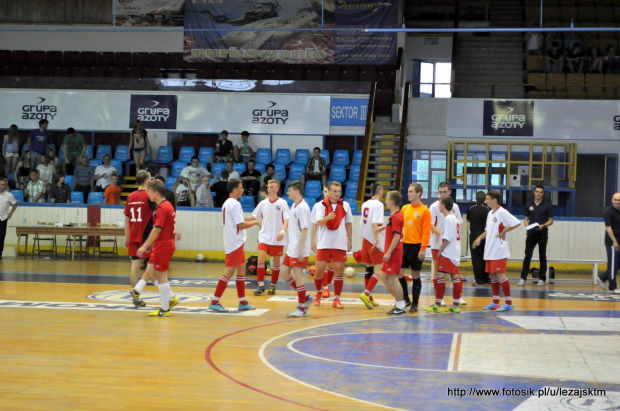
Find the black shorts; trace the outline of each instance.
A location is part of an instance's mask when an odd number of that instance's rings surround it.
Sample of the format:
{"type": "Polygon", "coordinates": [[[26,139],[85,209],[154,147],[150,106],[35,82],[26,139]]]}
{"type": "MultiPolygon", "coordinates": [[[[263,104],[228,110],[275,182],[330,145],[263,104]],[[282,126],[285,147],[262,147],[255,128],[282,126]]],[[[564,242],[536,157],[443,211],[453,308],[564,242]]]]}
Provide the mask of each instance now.
{"type": "Polygon", "coordinates": [[[421,271],[423,260],[422,261],[418,259],[418,255],[420,251],[421,244],[413,244],[403,243],[403,258],[401,266],[402,269],[410,268],[414,271],[421,271]]]}

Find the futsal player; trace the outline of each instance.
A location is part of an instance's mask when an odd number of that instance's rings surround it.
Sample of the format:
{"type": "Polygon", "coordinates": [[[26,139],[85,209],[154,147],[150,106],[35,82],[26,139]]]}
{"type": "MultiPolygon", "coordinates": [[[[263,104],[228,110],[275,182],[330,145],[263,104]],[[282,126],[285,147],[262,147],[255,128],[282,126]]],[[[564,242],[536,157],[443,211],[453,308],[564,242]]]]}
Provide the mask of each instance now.
{"type": "Polygon", "coordinates": [[[140,301],[140,296],[146,284],[145,278],[153,281],[157,281],[160,294],[161,307],[157,310],[148,314],[153,317],[169,317],[171,309],[179,303],[178,297],[172,297],[172,293],[168,279],[168,272],[170,261],[175,250],[175,240],[181,240],[181,233],[175,230],[175,211],[171,203],[165,199],[166,191],[164,184],[157,180],[149,182],[147,189],[150,200],[157,204],[153,217],[153,228],[147,239],[137,251],[137,255],[141,257],[150,250],[150,257],[144,276],[131,291],[134,302],[140,301]]]}
{"type": "MultiPolygon", "coordinates": [[[[383,196],[383,186],[376,182],[371,184],[371,191],[372,197],[363,204],[361,209],[360,228],[360,233],[363,237],[362,244],[362,261],[365,265],[365,291],[369,291],[368,284],[374,273],[379,273],[383,262],[385,236],[385,232],[378,229],[383,226],[384,208],[384,204],[380,201],[383,196]]],[[[378,304],[373,300],[371,292],[363,293],[359,296],[367,308],[371,309],[378,304]]]]}
{"type": "Polygon", "coordinates": [[[245,293],[245,282],[246,260],[244,252],[244,244],[247,238],[246,229],[255,226],[260,226],[259,220],[245,221],[241,204],[238,200],[244,192],[242,180],[236,179],[232,179],[227,181],[227,188],[230,196],[224,203],[222,207],[223,231],[225,255],[225,269],[224,273],[220,278],[217,284],[214,296],[208,308],[217,312],[228,312],[229,310],[223,307],[219,302],[225,291],[229,281],[236,273],[236,279],[235,283],[239,300],[238,310],[242,311],[256,309],[246,300],[245,293]]]}
{"type": "Polygon", "coordinates": [[[507,211],[507,210],[500,206],[501,196],[500,191],[492,190],[486,194],[486,204],[492,210],[488,213],[485,230],[474,242],[473,247],[479,246],[482,239],[486,239],[484,253],[485,267],[485,271],[490,273],[493,298],[492,304],[482,307],[486,310],[509,311],[514,309],[512,302],[511,295],[510,284],[506,276],[506,267],[507,259],[510,255],[508,244],[506,240],[506,234],[520,226],[520,221],[507,211]],[[500,287],[505,295],[505,304],[500,307],[499,301],[500,287]]]}
{"type": "Polygon", "coordinates": [[[261,221],[261,226],[258,238],[258,250],[257,273],[258,288],[254,292],[254,296],[262,296],[265,292],[264,284],[265,274],[265,261],[268,253],[272,258],[272,264],[271,283],[267,293],[271,296],[275,294],[280,271],[280,259],[283,253],[283,249],[286,242],[285,237],[288,226],[289,212],[288,203],[277,195],[280,188],[280,183],[275,180],[269,180],[267,184],[268,197],[260,202],[246,221],[261,221]]]}
{"type": "Polygon", "coordinates": [[[437,313],[441,312],[441,305],[445,292],[445,275],[449,274],[453,284],[453,304],[445,311],[452,313],[460,313],[460,299],[462,292],[462,278],[460,274],[460,224],[456,216],[453,212],[454,203],[451,197],[446,196],[439,200],[438,210],[443,216],[441,235],[442,242],[440,247],[436,250],[437,262],[437,274],[435,278],[435,291],[436,295],[435,303],[425,309],[425,311],[437,313]]]}
{"type": "MultiPolygon", "coordinates": [[[[333,281],[334,275],[334,271],[330,261],[328,263],[323,273],[322,292],[322,298],[329,298],[331,294],[329,286],[333,281]]],[[[319,202],[315,203],[311,211],[311,246],[312,252],[316,253],[316,231],[317,211],[319,207],[323,207],[320,200],[319,202]]],[[[328,197],[328,187],[326,183],[322,188],[323,200],[328,197]]]]}
{"type": "Polygon", "coordinates": [[[346,252],[352,249],[352,222],[353,218],[350,205],[340,197],[342,190],[341,183],[333,181],[328,184],[328,196],[317,209],[317,235],[318,239],[316,245],[316,267],[314,279],[317,293],[312,304],[319,306],[322,295],[322,280],[327,263],[331,261],[334,269],[334,299],[332,304],[333,308],[344,309],[340,299],[344,281],[343,272],[347,257],[346,252]]]}

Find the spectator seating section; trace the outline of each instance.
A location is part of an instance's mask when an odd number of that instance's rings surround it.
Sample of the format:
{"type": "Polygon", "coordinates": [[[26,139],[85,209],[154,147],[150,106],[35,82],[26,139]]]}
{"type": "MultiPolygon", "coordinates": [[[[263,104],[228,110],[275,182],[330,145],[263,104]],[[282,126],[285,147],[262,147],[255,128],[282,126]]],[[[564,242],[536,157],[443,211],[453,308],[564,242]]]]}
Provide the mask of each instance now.
{"type": "Polygon", "coordinates": [[[122,168],[122,164],[119,160],[113,159],[110,161],[110,165],[116,168],[116,169],[118,176],[122,176],[123,175],[122,168]]]}
{"type": "Polygon", "coordinates": [[[168,164],[172,162],[173,160],[173,154],[172,147],[170,146],[160,146],[158,150],[157,158],[156,158],[155,162],[161,164],[168,164]]]}
{"type": "Polygon", "coordinates": [[[219,182],[221,172],[226,169],[226,163],[215,163],[212,165],[212,169],[211,171],[212,175],[216,175],[217,173],[217,179],[219,182]]]}
{"type": "Polygon", "coordinates": [[[186,162],[179,161],[175,161],[172,165],[171,174],[171,176],[176,178],[176,177],[180,176],[183,169],[187,166],[186,162]]]}
{"type": "Polygon", "coordinates": [[[121,163],[127,161],[131,159],[131,157],[129,153],[129,149],[128,145],[118,145],[115,149],[114,155],[114,159],[120,161],[121,163]]]}
{"type": "Polygon", "coordinates": [[[345,198],[344,200],[348,202],[350,206],[352,212],[357,212],[358,210],[358,204],[355,199],[356,198],[345,198]]]}
{"type": "Polygon", "coordinates": [[[325,149],[322,149],[320,153],[320,156],[324,158],[326,160],[326,164],[329,165],[331,162],[331,158],[329,150],[325,149]]]}
{"type": "Polygon", "coordinates": [[[172,188],[177,179],[177,178],[173,176],[169,176],[166,178],[165,185],[166,189],[168,190],[172,190],[172,188]]]}
{"type": "Polygon", "coordinates": [[[73,191],[71,193],[71,203],[74,204],[83,204],[83,198],[84,200],[83,194],[82,192],[78,191],[77,192],[73,191]]]}
{"type": "Polygon", "coordinates": [[[96,159],[90,159],[88,163],[88,165],[92,167],[96,167],[100,165],[102,165],[102,160],[96,159]]]}
{"type": "Polygon", "coordinates": [[[358,186],[358,182],[356,181],[351,181],[347,183],[346,187],[345,196],[343,196],[347,198],[351,198],[355,199],[357,195],[358,186]]]}
{"type": "Polygon", "coordinates": [[[86,148],[84,154],[88,159],[92,159],[93,157],[93,145],[86,145],[86,148]]]}
{"type": "Polygon", "coordinates": [[[277,164],[287,165],[291,163],[291,154],[289,149],[278,149],[276,150],[275,161],[273,161],[277,164]]]}
{"type": "Polygon", "coordinates": [[[74,180],[74,176],[72,175],[66,175],[64,179],[64,181],[72,190],[73,188],[74,180]]]}
{"type": "Polygon", "coordinates": [[[360,169],[360,165],[354,164],[350,167],[348,182],[357,182],[359,179],[360,169]]]}
{"type": "Polygon", "coordinates": [[[317,198],[321,196],[322,196],[322,183],[316,180],[306,181],[304,192],[304,198],[306,197],[317,198]]]}
{"type": "Polygon", "coordinates": [[[353,154],[351,165],[361,165],[362,157],[362,150],[355,150],[353,154]]]}
{"type": "Polygon", "coordinates": [[[242,163],[233,163],[233,170],[239,172],[239,174],[240,174],[246,171],[246,163],[240,162],[242,163]]]}
{"type": "Polygon", "coordinates": [[[255,159],[256,163],[268,164],[271,163],[271,149],[265,148],[258,148],[257,150],[255,159]]]}
{"type": "Polygon", "coordinates": [[[255,169],[261,173],[265,173],[265,167],[267,163],[262,163],[256,162],[255,165],[255,169]]]}
{"type": "Polygon", "coordinates": [[[103,160],[104,155],[110,155],[111,158],[112,156],[112,150],[110,145],[98,145],[96,151],[96,158],[100,160],[103,160]]]}
{"type": "Polygon", "coordinates": [[[199,162],[202,163],[204,162],[209,163],[211,158],[213,157],[213,148],[211,147],[201,147],[198,152],[199,162]]]}
{"type": "Polygon", "coordinates": [[[285,181],[287,178],[286,169],[284,164],[275,163],[274,165],[275,167],[275,174],[278,174],[279,178],[280,176],[281,181],[285,181]]]}
{"type": "Polygon", "coordinates": [[[254,204],[254,196],[250,196],[242,195],[239,200],[242,206],[243,211],[249,213],[253,211],[255,207],[254,204]]]}
{"type": "Polygon", "coordinates": [[[294,205],[294,201],[291,199],[285,194],[281,198],[285,200],[287,203],[289,207],[289,210],[294,205]]]}
{"type": "Polygon", "coordinates": [[[178,161],[180,161],[185,163],[189,163],[191,162],[191,158],[195,156],[195,148],[193,147],[188,146],[184,146],[180,148],[178,161]]]}
{"type": "Polygon", "coordinates": [[[11,190],[10,192],[19,203],[24,203],[24,195],[23,190],[11,190]]]}
{"type": "Polygon", "coordinates": [[[333,158],[332,165],[339,165],[348,166],[349,164],[349,152],[346,150],[336,150],[335,149],[333,158]]]}
{"type": "Polygon", "coordinates": [[[305,166],[310,157],[310,151],[307,149],[298,149],[295,151],[294,164],[301,164],[305,166]]]}
{"type": "Polygon", "coordinates": [[[88,200],[87,203],[90,204],[94,204],[103,205],[103,192],[90,192],[88,196],[88,200]]]}
{"type": "Polygon", "coordinates": [[[305,196],[304,194],[303,198],[307,203],[311,210],[316,203],[317,201],[317,198],[312,196],[305,196]]]}
{"type": "Polygon", "coordinates": [[[305,170],[305,164],[298,163],[294,163],[290,166],[288,180],[286,181],[300,180],[305,170]]]}
{"type": "Polygon", "coordinates": [[[342,183],[346,180],[346,170],[344,165],[334,164],[333,163],[330,169],[329,180],[330,181],[334,181],[342,183]]]}

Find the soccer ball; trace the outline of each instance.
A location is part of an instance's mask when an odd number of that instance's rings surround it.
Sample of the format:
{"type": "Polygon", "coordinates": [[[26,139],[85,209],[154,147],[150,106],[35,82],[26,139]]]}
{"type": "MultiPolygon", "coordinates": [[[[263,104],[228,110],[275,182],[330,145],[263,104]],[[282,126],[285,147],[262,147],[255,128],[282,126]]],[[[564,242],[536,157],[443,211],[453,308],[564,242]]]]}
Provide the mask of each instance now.
{"type": "Polygon", "coordinates": [[[355,276],[356,272],[354,268],[352,267],[347,267],[344,272],[345,276],[349,278],[351,278],[355,276]]]}
{"type": "Polygon", "coordinates": [[[205,256],[204,253],[198,253],[196,257],[196,260],[200,262],[205,260],[205,256]]]}
{"type": "Polygon", "coordinates": [[[314,276],[315,272],[315,266],[313,265],[309,267],[308,268],[307,270],[308,272],[311,276],[314,276]]]}
{"type": "Polygon", "coordinates": [[[271,269],[267,268],[266,267],[265,273],[267,274],[271,274],[271,269]]]}

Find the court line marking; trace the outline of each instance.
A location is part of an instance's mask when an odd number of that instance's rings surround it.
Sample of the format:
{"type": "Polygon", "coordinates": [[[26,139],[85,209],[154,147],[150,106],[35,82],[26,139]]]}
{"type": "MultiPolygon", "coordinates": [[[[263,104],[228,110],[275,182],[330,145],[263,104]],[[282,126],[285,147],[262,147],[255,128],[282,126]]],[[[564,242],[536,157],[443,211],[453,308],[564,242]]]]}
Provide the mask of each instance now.
{"type": "Polygon", "coordinates": [[[458,364],[460,355],[460,351],[462,338],[462,333],[456,333],[454,336],[453,343],[451,349],[451,354],[448,367],[448,371],[454,371],[454,372],[458,371],[458,364]],[[450,364],[452,364],[452,370],[450,370],[450,364]]]}

